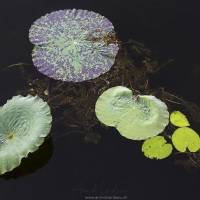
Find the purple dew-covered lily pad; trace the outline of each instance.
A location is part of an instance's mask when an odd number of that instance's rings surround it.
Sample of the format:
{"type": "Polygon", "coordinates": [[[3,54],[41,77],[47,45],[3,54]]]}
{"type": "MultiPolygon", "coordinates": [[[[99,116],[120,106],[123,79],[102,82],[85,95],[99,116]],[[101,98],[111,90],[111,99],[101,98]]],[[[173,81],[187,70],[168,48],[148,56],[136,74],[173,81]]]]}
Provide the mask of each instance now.
{"type": "Polygon", "coordinates": [[[108,71],[114,63],[116,55],[118,51],[118,45],[115,39],[114,28],[111,22],[106,18],[95,12],[84,10],[68,9],[53,12],[44,16],[43,16],[34,22],[30,29],[29,36],[30,40],[35,46],[32,55],[34,64],[40,72],[50,77],[58,80],[78,82],[98,77],[99,75],[108,71]]]}

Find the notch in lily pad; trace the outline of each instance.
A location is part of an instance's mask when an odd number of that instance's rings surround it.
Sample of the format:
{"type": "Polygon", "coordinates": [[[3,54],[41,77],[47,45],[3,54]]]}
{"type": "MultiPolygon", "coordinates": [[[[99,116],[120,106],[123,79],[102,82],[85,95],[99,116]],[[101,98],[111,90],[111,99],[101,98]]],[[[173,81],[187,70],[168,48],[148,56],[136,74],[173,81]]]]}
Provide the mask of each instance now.
{"type": "Polygon", "coordinates": [[[24,97],[20,95],[18,96],[14,96],[10,101],[9,99],[4,106],[0,108],[0,174],[11,171],[18,166],[19,166],[23,157],[27,157],[29,153],[36,151],[39,147],[44,141],[44,139],[48,134],[50,132],[52,119],[50,108],[47,103],[43,101],[40,97],[36,96],[34,97],[30,95],[24,97]]]}
{"type": "Polygon", "coordinates": [[[172,142],[174,146],[178,151],[182,152],[186,152],[187,148],[190,152],[197,152],[200,148],[200,138],[198,134],[192,129],[188,127],[182,127],[175,130],[172,136],[172,142]]]}
{"type": "Polygon", "coordinates": [[[167,157],[172,153],[172,149],[173,149],[172,145],[168,143],[167,142],[163,136],[156,136],[151,138],[150,138],[144,141],[143,145],[142,146],[142,152],[144,152],[144,155],[149,158],[152,159],[163,159],[167,157]]]}
{"type": "Polygon", "coordinates": [[[113,26],[111,22],[106,18],[95,12],[85,10],[67,9],[65,10],[55,11],[40,18],[34,22],[30,29],[29,34],[30,41],[35,45],[32,55],[32,59],[34,64],[40,72],[52,78],[57,80],[79,82],[91,79],[93,79],[106,72],[111,68],[115,61],[115,57],[119,49],[113,26]]]}
{"type": "Polygon", "coordinates": [[[125,87],[121,86],[116,86],[105,91],[98,99],[95,106],[95,110],[97,118],[103,123],[108,126],[113,126],[119,131],[121,135],[129,139],[136,140],[141,140],[149,138],[157,135],[163,131],[165,127],[169,122],[169,115],[166,104],[154,96],[148,95],[133,95],[131,90],[125,87]]]}

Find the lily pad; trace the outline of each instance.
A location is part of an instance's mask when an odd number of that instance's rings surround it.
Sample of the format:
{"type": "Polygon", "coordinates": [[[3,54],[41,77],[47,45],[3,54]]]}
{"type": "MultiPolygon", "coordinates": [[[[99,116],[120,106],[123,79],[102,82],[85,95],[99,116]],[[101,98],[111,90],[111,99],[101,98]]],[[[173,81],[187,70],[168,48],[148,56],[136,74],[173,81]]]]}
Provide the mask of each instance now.
{"type": "Polygon", "coordinates": [[[192,129],[188,127],[182,127],[175,130],[172,136],[172,142],[176,149],[181,152],[185,152],[187,148],[191,152],[195,152],[199,150],[200,148],[200,138],[198,134],[192,129]]]}
{"type": "Polygon", "coordinates": [[[116,86],[105,91],[98,99],[96,103],[95,110],[97,118],[103,123],[108,126],[114,126],[120,133],[122,135],[127,138],[135,140],[140,140],[155,136],[162,132],[167,124],[169,123],[169,115],[166,104],[160,100],[153,96],[149,95],[132,95],[132,91],[126,87],[120,86],[116,86]]]}
{"type": "Polygon", "coordinates": [[[172,149],[173,149],[172,145],[168,143],[167,145],[166,143],[167,141],[165,140],[163,136],[157,136],[150,138],[144,141],[143,145],[142,146],[142,152],[144,152],[144,155],[149,158],[152,159],[162,159],[167,157],[172,153],[172,149]]]}
{"type": "Polygon", "coordinates": [[[78,82],[90,79],[93,79],[108,71],[115,62],[115,57],[119,48],[115,38],[114,28],[111,22],[106,18],[95,12],[84,10],[68,9],[53,12],[44,16],[43,16],[34,22],[30,29],[29,36],[30,40],[35,46],[32,55],[34,64],[40,72],[50,77],[58,80],[78,82]]]}
{"type": "Polygon", "coordinates": [[[40,97],[36,96],[34,97],[30,95],[25,97],[18,95],[20,96],[14,96],[10,101],[9,99],[4,106],[0,108],[0,174],[10,171],[19,166],[23,157],[27,157],[28,153],[36,151],[39,147],[44,141],[44,137],[46,137],[50,131],[52,118],[51,116],[50,109],[47,103],[43,101],[40,97]]]}
{"type": "Polygon", "coordinates": [[[175,111],[171,113],[170,118],[170,122],[174,125],[180,127],[190,126],[189,122],[188,121],[186,116],[179,111],[175,111]]]}

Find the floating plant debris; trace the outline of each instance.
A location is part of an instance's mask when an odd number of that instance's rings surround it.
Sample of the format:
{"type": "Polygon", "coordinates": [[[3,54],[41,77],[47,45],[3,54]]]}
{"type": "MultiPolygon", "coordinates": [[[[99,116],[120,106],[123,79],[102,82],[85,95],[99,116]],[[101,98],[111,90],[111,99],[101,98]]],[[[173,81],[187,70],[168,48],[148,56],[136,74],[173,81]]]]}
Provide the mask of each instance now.
{"type": "Polygon", "coordinates": [[[93,79],[106,72],[111,68],[114,63],[116,54],[118,53],[118,44],[112,23],[106,18],[95,12],[84,10],[68,9],[53,12],[44,16],[35,21],[33,25],[31,26],[29,34],[30,41],[35,45],[32,55],[34,64],[40,72],[50,77],[58,80],[78,82],[90,79],[93,79]]]}

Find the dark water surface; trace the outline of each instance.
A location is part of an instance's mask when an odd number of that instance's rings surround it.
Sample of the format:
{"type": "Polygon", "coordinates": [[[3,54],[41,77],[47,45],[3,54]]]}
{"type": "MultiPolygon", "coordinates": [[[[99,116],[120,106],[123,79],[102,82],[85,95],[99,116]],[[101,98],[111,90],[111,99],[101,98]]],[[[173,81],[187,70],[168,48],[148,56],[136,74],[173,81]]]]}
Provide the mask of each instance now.
{"type": "MultiPolygon", "coordinates": [[[[141,142],[127,140],[119,135],[113,128],[109,132],[101,132],[102,138],[98,145],[84,144],[80,135],[72,135],[55,138],[50,136],[37,152],[30,155],[28,159],[24,159],[19,167],[13,172],[0,176],[0,199],[11,200],[44,200],[48,199],[71,200],[87,199],[84,197],[93,197],[97,199],[116,199],[141,200],[152,199],[167,200],[192,199],[199,198],[200,184],[200,171],[190,172],[180,166],[174,165],[174,156],[160,161],[147,159],[140,151],[141,142]]],[[[18,62],[32,63],[31,56],[32,47],[28,38],[28,31],[33,22],[41,16],[53,11],[74,8],[85,9],[99,13],[109,19],[113,24],[120,40],[126,42],[130,38],[142,42],[150,48],[157,59],[163,63],[170,59],[175,60],[156,74],[150,77],[150,84],[154,89],[162,86],[171,91],[178,93],[186,99],[200,105],[200,59],[199,55],[200,49],[200,31],[199,27],[200,21],[200,3],[196,1],[184,0],[180,1],[176,0],[163,1],[149,0],[95,0],[60,0],[56,1],[38,0],[2,0],[0,4],[0,64],[1,70],[18,62]]],[[[16,91],[23,88],[24,83],[18,70],[10,69],[0,73],[0,106],[13,97],[16,91]]],[[[200,130],[199,124],[196,124],[197,130],[200,130]]]]}

